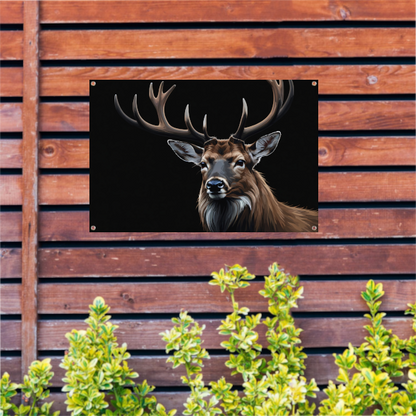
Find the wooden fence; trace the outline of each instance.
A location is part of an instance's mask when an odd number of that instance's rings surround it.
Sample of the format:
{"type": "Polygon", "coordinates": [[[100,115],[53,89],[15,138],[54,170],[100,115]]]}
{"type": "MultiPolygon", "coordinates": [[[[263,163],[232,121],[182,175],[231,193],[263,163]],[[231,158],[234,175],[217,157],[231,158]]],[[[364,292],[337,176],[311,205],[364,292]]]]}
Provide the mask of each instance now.
{"type": "MultiPolygon", "coordinates": [[[[75,1],[33,1],[0,1],[1,45],[0,164],[2,168],[1,185],[1,334],[2,366],[17,382],[35,357],[52,357],[55,374],[53,385],[54,408],[65,412],[64,395],[61,391],[63,371],[57,366],[67,346],[65,332],[86,326],[82,321],[93,298],[101,294],[112,308],[120,342],[126,342],[134,355],[130,365],[157,388],[157,396],[168,408],[181,407],[185,394],[181,389],[180,372],[165,364],[164,345],[158,333],[170,327],[169,318],[185,308],[206,324],[205,347],[212,351],[212,359],[207,363],[205,381],[215,380],[224,374],[237,385],[242,381],[225,372],[216,327],[230,307],[225,298],[206,283],[211,272],[229,264],[240,263],[259,276],[267,274],[267,266],[276,261],[293,274],[300,274],[306,293],[295,316],[297,324],[304,329],[301,338],[308,354],[306,375],[324,386],[338,375],[331,352],[363,342],[365,304],[359,296],[369,278],[383,282],[386,293],[382,307],[388,314],[385,325],[401,336],[411,335],[410,320],[402,314],[407,304],[415,300],[415,171],[415,102],[414,27],[415,5],[413,0],[279,0],[197,0],[75,1]],[[88,99],[89,79],[319,79],[319,233],[208,234],[210,233],[89,233],[89,110],[88,99]]],[[[266,303],[256,295],[261,285],[261,278],[239,297],[254,312],[268,311],[266,303]]]]}

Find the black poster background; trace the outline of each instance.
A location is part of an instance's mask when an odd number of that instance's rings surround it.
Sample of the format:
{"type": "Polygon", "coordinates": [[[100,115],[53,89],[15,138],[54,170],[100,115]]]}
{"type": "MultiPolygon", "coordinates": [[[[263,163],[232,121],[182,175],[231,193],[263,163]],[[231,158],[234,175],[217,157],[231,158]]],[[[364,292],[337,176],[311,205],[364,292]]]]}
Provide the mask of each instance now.
{"type": "MultiPolygon", "coordinates": [[[[201,182],[200,168],[179,159],[167,144],[167,138],[157,136],[131,126],[120,117],[114,107],[114,94],[118,95],[119,102],[125,113],[132,117],[132,103],[134,95],[138,95],[139,110],[143,118],[154,125],[158,123],[155,109],[149,100],[149,84],[152,82],[156,94],[161,81],[95,81],[96,86],[90,86],[90,225],[96,227],[96,232],[197,232],[202,230],[196,206],[201,182]]],[[[275,131],[281,131],[282,135],[277,149],[273,154],[262,159],[255,169],[263,173],[278,200],[292,205],[313,209],[318,209],[318,86],[313,86],[311,81],[294,81],[295,91],[294,100],[289,111],[273,125],[248,139],[246,143],[251,143],[263,135],[275,131]]],[[[166,106],[166,114],[171,126],[185,129],[184,110],[189,102],[191,119],[195,128],[202,132],[203,115],[208,114],[208,133],[219,138],[228,138],[238,127],[242,109],[242,98],[246,99],[249,112],[247,126],[257,123],[268,115],[272,104],[272,94],[270,86],[266,81],[182,81],[165,81],[164,92],[176,83],[176,88],[168,99],[166,106]]],[[[289,85],[285,81],[285,96],[289,85]]]]}

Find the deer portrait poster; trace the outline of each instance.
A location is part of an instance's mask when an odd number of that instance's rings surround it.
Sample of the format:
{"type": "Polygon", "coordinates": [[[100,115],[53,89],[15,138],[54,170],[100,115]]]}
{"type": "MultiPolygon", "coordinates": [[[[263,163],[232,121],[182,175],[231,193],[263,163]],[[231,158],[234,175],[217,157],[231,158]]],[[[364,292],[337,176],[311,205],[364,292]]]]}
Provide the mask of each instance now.
{"type": "Polygon", "coordinates": [[[318,173],[317,160],[318,134],[317,81],[159,81],[93,81],[90,88],[90,225],[95,232],[201,232],[315,232],[318,228],[318,173]]]}

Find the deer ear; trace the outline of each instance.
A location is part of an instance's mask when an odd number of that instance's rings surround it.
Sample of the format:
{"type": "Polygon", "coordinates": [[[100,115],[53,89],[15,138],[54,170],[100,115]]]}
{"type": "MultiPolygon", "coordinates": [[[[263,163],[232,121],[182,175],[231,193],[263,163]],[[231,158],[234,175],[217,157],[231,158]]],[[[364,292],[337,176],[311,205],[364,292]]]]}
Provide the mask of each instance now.
{"type": "Polygon", "coordinates": [[[261,158],[269,155],[273,153],[276,149],[280,140],[281,134],[280,132],[274,132],[263,136],[255,142],[247,146],[249,152],[252,157],[255,166],[260,162],[261,158]]]}
{"type": "Polygon", "coordinates": [[[197,165],[201,162],[201,160],[204,149],[196,145],[180,141],[168,140],[168,144],[174,152],[178,157],[186,162],[193,163],[197,165]]]}

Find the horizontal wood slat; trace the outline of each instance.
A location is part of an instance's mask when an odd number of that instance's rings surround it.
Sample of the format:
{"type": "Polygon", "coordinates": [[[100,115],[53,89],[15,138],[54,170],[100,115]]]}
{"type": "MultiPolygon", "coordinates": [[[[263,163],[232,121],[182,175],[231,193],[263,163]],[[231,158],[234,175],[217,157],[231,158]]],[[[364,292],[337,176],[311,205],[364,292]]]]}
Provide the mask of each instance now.
{"type": "MultiPolygon", "coordinates": [[[[46,314],[86,313],[98,292],[111,307],[111,313],[176,313],[183,308],[192,313],[203,313],[207,311],[219,313],[232,313],[232,306],[227,296],[220,294],[219,288],[210,285],[206,282],[179,283],[91,283],[39,284],[38,314],[46,314]]],[[[304,287],[304,299],[298,300],[299,308],[294,312],[348,312],[367,311],[368,308],[360,295],[365,289],[366,282],[346,281],[302,281],[300,285],[304,287]]],[[[385,294],[380,311],[403,311],[409,308],[407,304],[413,302],[416,297],[416,286],[414,281],[406,280],[382,281],[385,294]]],[[[264,287],[264,282],[250,282],[250,288],[236,292],[236,302],[249,308],[251,312],[268,312],[268,301],[258,294],[264,287]]],[[[1,314],[21,314],[20,298],[21,284],[6,284],[1,286],[1,314]]]]}
{"type": "Polygon", "coordinates": [[[337,173],[319,173],[319,191],[318,198],[320,202],[340,201],[389,201],[414,200],[415,196],[415,182],[416,177],[413,172],[385,172],[337,173]]]}
{"type": "MultiPolygon", "coordinates": [[[[320,202],[383,201],[415,201],[415,172],[362,172],[358,173],[348,172],[321,172],[319,176],[319,191],[318,198],[320,202]]],[[[78,175],[44,175],[39,178],[39,200],[41,205],[89,204],[89,176],[82,174],[78,175]]],[[[0,183],[0,193],[3,205],[21,205],[21,176],[15,175],[6,175],[0,183]]]]}
{"type": "MultiPolygon", "coordinates": [[[[415,65],[295,65],[291,66],[262,66],[252,67],[248,66],[182,67],[45,67],[40,69],[40,96],[89,96],[89,80],[175,79],[270,79],[274,78],[285,79],[319,79],[319,94],[412,94],[416,93],[415,84],[415,65]]],[[[3,68],[0,77],[2,88],[0,92],[1,96],[22,96],[22,68],[3,68]]]]}
{"type": "MultiPolygon", "coordinates": [[[[408,0],[396,0],[393,8],[389,2],[382,0],[349,0],[347,4],[337,0],[316,0],[312,3],[307,0],[298,0],[290,2],[276,2],[272,0],[244,0],[210,1],[186,0],[176,1],[174,9],[169,1],[156,1],[147,0],[123,1],[123,7],[116,1],[76,1],[61,0],[53,2],[42,2],[40,6],[40,17],[42,23],[97,23],[152,22],[208,22],[215,21],[219,22],[238,21],[262,22],[271,21],[330,21],[359,20],[398,21],[414,19],[415,11],[414,1],[408,0]]],[[[23,1],[1,1],[0,6],[0,23],[23,23],[23,1]]]]}
{"type": "MultiPolygon", "coordinates": [[[[415,113],[416,107],[414,101],[323,101],[319,102],[319,129],[323,131],[328,130],[375,130],[386,129],[388,130],[415,129],[415,113]]],[[[40,103],[40,130],[45,132],[72,131],[82,131],[87,132],[89,128],[89,103],[40,103]]],[[[1,128],[3,132],[18,132],[22,130],[21,117],[21,103],[2,103],[0,107],[1,128]]]]}
{"type": "Polygon", "coordinates": [[[7,278],[22,277],[22,264],[21,248],[1,248],[0,251],[1,268],[0,269],[0,278],[7,278]]]}
{"type": "MultiPolygon", "coordinates": [[[[23,94],[23,68],[19,67],[2,67],[0,74],[0,86],[1,84],[0,95],[2,97],[21,97],[23,94]]],[[[0,10],[2,6],[5,2],[0,2],[0,10]]],[[[1,11],[0,14],[1,17],[1,11]]]]}
{"type": "Polygon", "coordinates": [[[22,107],[23,107],[22,103],[0,103],[0,132],[22,132],[23,127],[22,122],[22,107]]]}
{"type": "MultiPolygon", "coordinates": [[[[85,211],[73,212],[58,211],[40,212],[39,241],[101,241],[180,240],[244,240],[249,239],[262,240],[275,239],[277,235],[279,239],[308,239],[367,238],[416,237],[416,211],[411,208],[395,208],[369,209],[320,209],[319,214],[319,231],[312,235],[308,233],[257,233],[131,233],[124,232],[104,233],[90,233],[89,228],[89,212],[85,211]]],[[[0,212],[0,240],[6,242],[16,242],[21,241],[21,212],[0,212]]]]}
{"type": "MultiPolygon", "coordinates": [[[[278,239],[341,238],[369,238],[416,237],[416,209],[410,208],[355,209],[319,209],[319,231],[315,233],[278,233],[278,239]]],[[[90,233],[89,228],[89,211],[46,211],[40,213],[39,241],[106,241],[187,240],[244,240],[248,239],[263,240],[275,239],[277,234],[271,233],[143,233],[90,233]]],[[[0,241],[21,241],[21,228],[22,216],[20,212],[0,212],[0,241]]]]}
{"type": "Polygon", "coordinates": [[[0,1],[0,24],[14,24],[23,23],[23,1],[13,1],[9,0],[7,1],[0,1]]]}
{"type": "Polygon", "coordinates": [[[3,30],[1,33],[1,37],[0,60],[23,60],[23,31],[16,30],[14,31],[3,30]]]}
{"type": "MultiPolygon", "coordinates": [[[[119,277],[142,276],[209,276],[212,271],[221,269],[226,264],[243,264],[254,274],[263,275],[268,274],[268,266],[276,261],[293,274],[321,275],[348,274],[409,274],[415,272],[416,253],[413,245],[404,244],[388,245],[329,245],[295,246],[240,246],[237,251],[230,242],[230,246],[210,247],[168,247],[65,249],[41,249],[39,255],[39,277],[51,278],[56,277],[119,277]]],[[[21,277],[21,249],[1,249],[0,253],[2,260],[1,277],[6,278],[21,277]]]]}
{"type": "Polygon", "coordinates": [[[415,45],[415,32],[413,28],[355,28],[351,29],[291,28],[282,28],[278,29],[177,29],[107,30],[69,30],[43,31],[40,35],[40,59],[48,60],[135,59],[216,59],[227,58],[320,57],[409,57],[414,55],[415,45]]]}
{"type": "Polygon", "coordinates": [[[16,314],[20,315],[22,313],[21,292],[22,288],[21,284],[2,284],[0,287],[0,294],[1,298],[0,309],[0,314],[5,315],[11,315],[16,314]]]}
{"type": "Polygon", "coordinates": [[[415,251],[413,245],[346,245],[339,246],[247,246],[236,248],[231,246],[221,247],[175,247],[153,248],[104,248],[82,249],[42,249],[39,254],[39,277],[65,277],[88,276],[94,277],[115,276],[207,276],[214,270],[218,270],[226,264],[243,264],[254,274],[267,274],[268,266],[278,260],[286,270],[296,274],[342,274],[411,273],[415,272],[415,251]]]}
{"type": "Polygon", "coordinates": [[[0,212],[0,225],[1,223],[0,232],[0,241],[5,242],[13,242],[22,241],[22,212],[0,212]]]}
{"type": "Polygon", "coordinates": [[[340,138],[324,137],[320,137],[318,146],[318,166],[397,166],[401,165],[406,166],[414,165],[416,162],[416,141],[414,137],[345,137],[340,138]]]}
{"type": "MultiPolygon", "coordinates": [[[[127,362],[131,369],[139,373],[139,377],[135,382],[141,382],[146,379],[148,384],[158,386],[182,386],[182,380],[179,378],[186,373],[183,367],[172,369],[171,363],[166,363],[167,356],[163,355],[155,356],[132,356],[127,362]]],[[[339,374],[339,367],[335,366],[333,354],[310,354],[305,360],[306,369],[304,376],[308,379],[314,378],[318,385],[327,385],[329,380],[331,380],[338,385],[336,379],[339,374]]],[[[234,385],[242,385],[242,377],[238,375],[231,376],[231,369],[226,368],[225,363],[229,358],[228,356],[211,355],[209,360],[204,360],[203,376],[205,383],[219,380],[223,375],[226,380],[234,385]]],[[[21,382],[21,375],[17,373],[14,368],[20,364],[21,357],[1,357],[1,361],[2,371],[7,371],[14,382],[21,382]]],[[[65,370],[59,367],[62,357],[50,357],[52,368],[54,375],[51,381],[54,387],[63,386],[62,378],[65,376],[65,370]]],[[[408,378],[405,374],[403,377],[393,379],[397,383],[406,382],[408,378]]],[[[263,358],[269,359],[269,355],[262,355],[263,358]]]]}
{"type": "Polygon", "coordinates": [[[16,350],[20,351],[22,346],[21,339],[21,321],[13,320],[0,320],[0,331],[1,335],[0,342],[0,347],[1,351],[16,351],[16,350]]]}
{"type": "MultiPolygon", "coordinates": [[[[40,141],[39,156],[39,164],[40,168],[89,168],[89,140],[81,139],[70,140],[42,139],[40,141]]],[[[410,152],[403,152],[408,154],[410,152]]]]}
{"type": "Polygon", "coordinates": [[[323,101],[319,103],[319,130],[374,130],[387,129],[415,129],[415,111],[416,109],[414,101],[350,101],[339,102],[335,101],[323,101]]]}
{"type": "Polygon", "coordinates": [[[9,139],[1,140],[0,138],[0,168],[22,168],[22,139],[9,139]]]}
{"type": "MultiPolygon", "coordinates": [[[[349,342],[356,347],[363,342],[368,333],[363,326],[368,324],[368,319],[364,318],[295,318],[295,325],[304,330],[301,334],[302,346],[306,348],[347,347],[349,342]]],[[[164,350],[166,345],[159,334],[173,326],[171,320],[112,320],[113,324],[119,326],[115,334],[118,339],[119,344],[126,342],[130,350],[164,350]]],[[[40,320],[38,326],[38,347],[40,351],[66,350],[70,345],[64,335],[74,329],[86,329],[86,324],[81,320],[62,320],[46,321],[40,320]]],[[[1,342],[2,350],[8,351],[13,350],[20,350],[20,321],[8,320],[0,322],[2,335],[1,342]]],[[[221,324],[221,320],[217,319],[206,320],[202,319],[197,323],[207,326],[202,337],[206,349],[222,349],[220,343],[226,340],[225,336],[218,335],[217,327],[221,324]]],[[[384,326],[402,339],[412,337],[411,318],[383,318],[384,326]]],[[[258,329],[260,344],[266,345],[265,333],[266,327],[262,324],[258,329]]]]}
{"type": "MultiPolygon", "coordinates": [[[[414,137],[320,137],[318,144],[318,166],[409,166],[416,164],[416,141],[414,137]]],[[[89,168],[89,139],[41,139],[39,153],[39,168],[89,168]]],[[[22,141],[18,139],[0,140],[0,168],[22,168],[21,147],[22,141]]]]}

